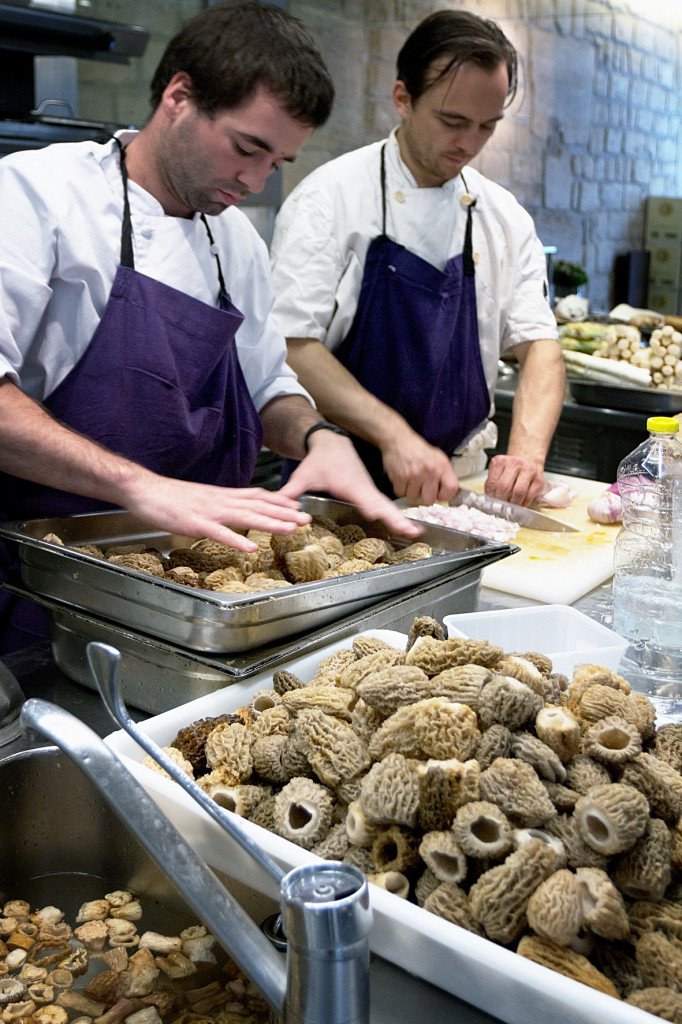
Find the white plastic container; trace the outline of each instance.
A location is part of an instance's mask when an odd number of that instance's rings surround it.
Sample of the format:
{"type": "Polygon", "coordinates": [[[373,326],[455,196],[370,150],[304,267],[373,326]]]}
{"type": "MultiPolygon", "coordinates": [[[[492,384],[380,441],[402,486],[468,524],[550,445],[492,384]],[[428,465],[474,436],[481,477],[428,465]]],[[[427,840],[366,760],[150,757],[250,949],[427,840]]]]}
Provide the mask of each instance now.
{"type": "Polygon", "coordinates": [[[443,621],[450,637],[463,636],[490,641],[511,652],[536,651],[551,657],[555,671],[571,676],[576,665],[582,663],[596,663],[617,671],[621,658],[627,648],[627,640],[569,605],[543,605],[542,606],[446,615],[443,621]]]}
{"type": "MultiPolygon", "coordinates": [[[[657,1018],[525,958],[372,884],[371,889],[373,924],[370,939],[371,949],[379,956],[461,999],[507,1024],[526,1024],[530,1021],[559,1021],[563,1024],[656,1024],[657,1018]]],[[[141,763],[144,753],[126,733],[118,730],[105,738],[108,745],[122,760],[209,865],[253,891],[278,901],[278,886],[175,782],[141,763]]],[[[272,685],[271,669],[143,721],[140,728],[160,746],[169,744],[179,729],[205,717],[231,712],[248,702],[255,691],[272,685]]],[[[241,828],[286,870],[315,861],[317,856],[245,819],[240,819],[241,828]]],[[[283,666],[307,683],[321,662],[335,651],[351,645],[353,637],[347,637],[283,666]]],[[[378,629],[364,632],[403,650],[408,636],[395,631],[378,629]]],[[[437,1017],[438,1021],[479,1019],[479,1015],[437,1017]]],[[[501,614],[490,612],[477,615],[452,615],[453,619],[477,618],[501,614]]]]}

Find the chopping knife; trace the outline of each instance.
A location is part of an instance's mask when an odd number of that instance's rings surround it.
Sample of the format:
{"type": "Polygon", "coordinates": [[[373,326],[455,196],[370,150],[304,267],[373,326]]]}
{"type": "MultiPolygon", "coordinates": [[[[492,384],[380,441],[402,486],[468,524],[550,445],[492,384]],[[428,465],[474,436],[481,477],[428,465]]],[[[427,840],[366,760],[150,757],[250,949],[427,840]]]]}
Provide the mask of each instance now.
{"type": "Polygon", "coordinates": [[[566,524],[540,512],[496,498],[460,487],[458,493],[449,503],[453,506],[464,505],[507,520],[526,528],[551,532],[579,532],[576,527],[566,524]]]}

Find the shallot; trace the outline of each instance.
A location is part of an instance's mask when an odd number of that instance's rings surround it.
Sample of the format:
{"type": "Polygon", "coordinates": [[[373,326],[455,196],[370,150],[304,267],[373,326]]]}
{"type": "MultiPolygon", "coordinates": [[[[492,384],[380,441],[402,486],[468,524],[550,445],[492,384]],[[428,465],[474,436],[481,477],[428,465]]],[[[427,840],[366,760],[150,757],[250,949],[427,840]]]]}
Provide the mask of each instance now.
{"type": "Polygon", "coordinates": [[[419,506],[406,509],[405,514],[411,518],[463,531],[493,541],[507,542],[513,538],[520,528],[518,524],[465,505],[457,506],[449,506],[438,504],[427,506],[419,506]]]}
{"type": "Polygon", "coordinates": [[[622,500],[617,485],[613,485],[596,498],[588,505],[587,512],[590,519],[594,522],[602,524],[612,524],[621,522],[622,516],[622,500]]]}
{"type": "Polygon", "coordinates": [[[577,492],[567,484],[558,481],[546,480],[542,491],[535,499],[535,504],[542,506],[556,508],[564,508],[569,506],[576,496],[577,492]]]}

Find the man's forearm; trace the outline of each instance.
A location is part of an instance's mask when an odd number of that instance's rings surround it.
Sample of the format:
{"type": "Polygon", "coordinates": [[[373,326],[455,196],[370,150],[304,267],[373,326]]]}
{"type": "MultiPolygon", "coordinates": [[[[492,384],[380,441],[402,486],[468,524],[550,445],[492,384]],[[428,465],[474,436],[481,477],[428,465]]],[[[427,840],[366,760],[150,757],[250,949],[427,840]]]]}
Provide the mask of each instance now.
{"type": "Polygon", "coordinates": [[[287,395],[273,398],[259,411],[263,429],[264,444],[273,451],[285,457],[300,460],[305,457],[304,437],[307,430],[323,417],[307,399],[300,395],[287,395]]]}
{"type": "Polygon", "coordinates": [[[125,496],[133,480],[148,474],[144,468],[105,449],[54,420],[43,407],[31,399],[6,378],[0,381],[0,470],[23,479],[116,504],[125,504],[125,496]]]}
{"type": "Polygon", "coordinates": [[[548,339],[530,343],[518,352],[521,369],[512,408],[512,423],[507,450],[508,455],[520,455],[539,460],[544,463],[560,416],[565,392],[565,369],[559,346],[556,342],[548,339]]]}
{"type": "Polygon", "coordinates": [[[364,388],[340,362],[318,341],[311,339],[287,339],[288,354],[287,361],[297,374],[301,383],[312,396],[321,415],[380,448],[394,441],[396,432],[408,428],[403,418],[364,388]]]}

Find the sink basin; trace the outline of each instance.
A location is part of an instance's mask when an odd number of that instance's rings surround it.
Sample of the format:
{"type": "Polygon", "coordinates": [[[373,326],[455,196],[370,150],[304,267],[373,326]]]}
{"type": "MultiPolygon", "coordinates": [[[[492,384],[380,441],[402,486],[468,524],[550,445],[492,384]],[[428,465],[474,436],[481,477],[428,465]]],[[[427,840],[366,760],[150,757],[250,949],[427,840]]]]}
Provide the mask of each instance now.
{"type": "MultiPolygon", "coordinates": [[[[171,936],[197,920],[166,876],[107,805],[73,761],[55,747],[44,746],[0,756],[0,790],[2,794],[3,826],[0,830],[0,909],[8,899],[25,898],[35,907],[57,905],[72,922],[82,902],[101,897],[112,890],[129,888],[139,897],[143,907],[145,928],[171,936]]],[[[371,968],[371,1002],[370,1024],[404,1024],[422,1017],[433,1020],[457,1019],[462,1024],[495,1024],[494,1019],[376,957],[371,968]]],[[[261,923],[278,911],[278,904],[269,897],[215,871],[253,920],[261,923]]],[[[90,975],[77,979],[80,990],[90,975]]],[[[101,961],[92,973],[102,969],[101,961]]]]}
{"type": "MultiPolygon", "coordinates": [[[[82,903],[118,889],[131,889],[143,905],[143,928],[173,935],[196,921],[196,915],[188,908],[171,882],[111,810],[75,763],[51,745],[20,752],[0,759],[0,791],[3,795],[3,826],[0,830],[0,905],[10,899],[27,899],[34,909],[53,904],[62,910],[72,923],[82,903]]],[[[278,909],[276,904],[266,898],[230,883],[230,889],[258,923],[278,909]]]]}

